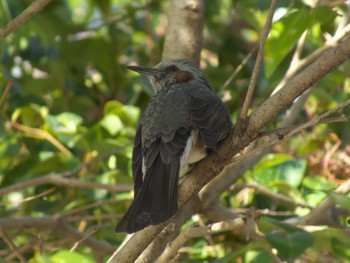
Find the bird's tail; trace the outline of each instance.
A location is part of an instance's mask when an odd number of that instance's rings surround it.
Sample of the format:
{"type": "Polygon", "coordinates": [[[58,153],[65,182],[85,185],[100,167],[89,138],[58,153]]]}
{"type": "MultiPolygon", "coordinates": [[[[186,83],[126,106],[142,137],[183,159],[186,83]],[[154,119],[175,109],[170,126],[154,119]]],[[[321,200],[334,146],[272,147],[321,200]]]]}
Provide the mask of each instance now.
{"type": "Polygon", "coordinates": [[[178,158],[170,158],[168,163],[162,159],[161,154],[158,154],[153,163],[147,171],[139,191],[135,194],[134,201],[126,213],[116,227],[115,230],[118,233],[122,232],[133,233],[142,229],[150,225],[157,225],[169,219],[177,212],[178,206],[177,202],[178,190],[178,182],[180,163],[178,158]]]}

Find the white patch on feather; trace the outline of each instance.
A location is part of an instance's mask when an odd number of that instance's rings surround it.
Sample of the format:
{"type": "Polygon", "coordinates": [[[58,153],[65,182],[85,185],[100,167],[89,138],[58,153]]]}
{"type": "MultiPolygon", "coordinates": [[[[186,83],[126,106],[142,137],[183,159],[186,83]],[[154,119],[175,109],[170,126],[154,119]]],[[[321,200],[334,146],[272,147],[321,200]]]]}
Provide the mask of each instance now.
{"type": "MultiPolygon", "coordinates": [[[[192,129],[191,134],[186,143],[186,145],[183,154],[180,159],[180,172],[179,176],[181,177],[187,173],[190,165],[199,161],[205,157],[206,155],[205,150],[196,148],[195,147],[198,135],[198,131],[197,130],[193,130],[192,129]]],[[[146,173],[147,168],[145,164],[145,159],[143,156],[142,161],[142,182],[144,181],[146,173]]]]}
{"type": "Polygon", "coordinates": [[[197,138],[197,133],[194,129],[191,133],[191,134],[187,140],[185,148],[183,154],[180,159],[180,166],[183,166],[187,160],[190,153],[192,149],[193,148],[197,138]]]}
{"type": "Polygon", "coordinates": [[[144,181],[146,172],[145,158],[143,156],[142,161],[142,183],[144,181]]]}
{"type": "Polygon", "coordinates": [[[190,165],[201,160],[202,159],[206,156],[204,149],[201,149],[195,148],[198,135],[198,131],[196,130],[192,130],[191,134],[186,143],[186,145],[183,154],[180,159],[180,177],[181,177],[186,174],[188,170],[190,165]]]}

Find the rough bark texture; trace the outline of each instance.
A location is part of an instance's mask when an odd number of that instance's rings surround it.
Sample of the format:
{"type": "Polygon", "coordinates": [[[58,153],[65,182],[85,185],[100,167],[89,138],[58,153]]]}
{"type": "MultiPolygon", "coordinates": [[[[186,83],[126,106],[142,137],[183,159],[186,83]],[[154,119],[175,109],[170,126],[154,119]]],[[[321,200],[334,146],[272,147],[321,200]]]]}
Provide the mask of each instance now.
{"type": "Polygon", "coordinates": [[[162,59],[175,59],[184,58],[191,59],[194,63],[198,65],[200,60],[200,52],[202,48],[203,38],[204,0],[172,0],[168,12],[168,26],[163,49],[162,59]]]}

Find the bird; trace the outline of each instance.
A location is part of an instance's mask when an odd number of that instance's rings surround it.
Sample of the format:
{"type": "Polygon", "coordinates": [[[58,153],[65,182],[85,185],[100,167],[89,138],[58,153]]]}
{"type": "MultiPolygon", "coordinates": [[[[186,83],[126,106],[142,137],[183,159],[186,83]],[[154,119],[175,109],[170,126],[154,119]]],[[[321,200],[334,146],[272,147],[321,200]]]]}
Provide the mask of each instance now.
{"type": "Polygon", "coordinates": [[[134,200],[129,208],[115,228],[116,233],[126,232],[130,234],[141,230],[150,225],[157,225],[166,221],[176,214],[178,209],[178,190],[179,178],[187,174],[193,165],[201,160],[211,151],[215,151],[218,145],[229,135],[233,128],[230,114],[221,100],[213,90],[206,75],[195,65],[190,60],[184,59],[164,60],[154,67],[128,66],[128,69],[139,73],[147,77],[154,90],[154,94],[141,117],[135,134],[132,158],[132,169],[134,184],[134,200]]]}

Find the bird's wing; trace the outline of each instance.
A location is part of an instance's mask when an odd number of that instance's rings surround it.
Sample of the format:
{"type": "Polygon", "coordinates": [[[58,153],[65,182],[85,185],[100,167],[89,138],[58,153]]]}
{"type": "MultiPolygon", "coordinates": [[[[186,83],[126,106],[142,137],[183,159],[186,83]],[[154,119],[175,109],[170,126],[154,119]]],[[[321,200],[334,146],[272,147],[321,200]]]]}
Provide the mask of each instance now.
{"type": "MultiPolygon", "coordinates": [[[[142,183],[143,174],[142,173],[142,147],[141,134],[142,126],[140,123],[137,128],[134,140],[134,144],[132,158],[132,167],[134,183],[134,195],[136,196],[140,189],[141,189],[142,183]]],[[[130,216],[132,217],[134,213],[133,210],[134,202],[119,222],[115,229],[115,232],[119,233],[123,232],[127,232],[128,222],[130,220],[130,216]]]]}
{"type": "Polygon", "coordinates": [[[116,227],[116,232],[125,232],[132,233],[140,230],[149,225],[155,225],[163,222],[173,216],[177,211],[177,204],[178,182],[180,167],[180,159],[186,145],[187,140],[191,133],[190,129],[181,126],[170,134],[161,132],[150,142],[142,144],[142,126],[139,125],[135,138],[132,164],[134,180],[134,201],[127,212],[116,227]]]}
{"type": "Polygon", "coordinates": [[[142,152],[141,131],[142,127],[140,123],[137,128],[134,140],[134,144],[132,158],[132,167],[134,182],[134,190],[135,194],[137,193],[140,188],[142,184],[142,152]]]}
{"type": "Polygon", "coordinates": [[[194,127],[198,128],[199,133],[202,140],[206,147],[213,149],[215,149],[215,146],[228,136],[231,131],[233,126],[231,120],[230,115],[226,108],[218,96],[211,90],[202,88],[200,89],[189,89],[188,93],[190,97],[190,107],[191,121],[194,127]]]}

